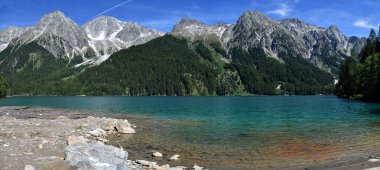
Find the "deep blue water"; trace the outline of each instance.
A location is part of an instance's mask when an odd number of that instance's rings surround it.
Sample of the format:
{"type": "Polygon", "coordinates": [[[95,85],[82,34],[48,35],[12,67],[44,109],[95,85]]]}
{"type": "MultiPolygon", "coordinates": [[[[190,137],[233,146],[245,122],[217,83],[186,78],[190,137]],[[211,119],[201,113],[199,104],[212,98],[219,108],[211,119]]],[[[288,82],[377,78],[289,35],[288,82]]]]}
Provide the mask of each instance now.
{"type": "Polygon", "coordinates": [[[178,121],[175,128],[169,128],[173,137],[187,136],[190,142],[199,142],[224,145],[232,144],[237,145],[241,144],[264,145],[297,138],[319,141],[332,142],[351,139],[361,135],[380,134],[380,105],[376,104],[345,100],[332,96],[255,96],[253,97],[13,97],[0,100],[0,106],[31,106],[99,111],[110,113],[121,113],[146,116],[156,119],[160,119],[178,121]]]}

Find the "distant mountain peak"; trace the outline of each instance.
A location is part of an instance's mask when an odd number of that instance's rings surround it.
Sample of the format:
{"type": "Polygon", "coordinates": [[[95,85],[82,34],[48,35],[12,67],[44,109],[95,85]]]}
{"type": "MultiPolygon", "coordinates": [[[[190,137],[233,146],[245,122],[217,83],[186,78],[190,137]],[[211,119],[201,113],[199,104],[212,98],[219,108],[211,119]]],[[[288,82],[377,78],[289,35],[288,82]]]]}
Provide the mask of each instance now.
{"type": "Polygon", "coordinates": [[[188,18],[182,18],[179,23],[181,25],[203,25],[201,26],[205,25],[207,25],[197,20],[188,18]]]}
{"type": "Polygon", "coordinates": [[[33,28],[31,27],[23,27],[9,26],[4,30],[0,30],[0,52],[4,50],[12,40],[18,37],[27,31],[31,30],[33,28]]]}
{"type": "Polygon", "coordinates": [[[83,28],[87,34],[89,38],[88,45],[93,50],[97,57],[90,59],[86,60],[79,65],[94,64],[99,64],[104,61],[108,59],[111,54],[122,49],[130,48],[130,46],[145,43],[155,38],[159,37],[163,35],[163,33],[153,29],[149,29],[138,24],[137,23],[128,21],[128,22],[121,21],[113,17],[107,16],[100,16],[83,25],[83,28]]]}

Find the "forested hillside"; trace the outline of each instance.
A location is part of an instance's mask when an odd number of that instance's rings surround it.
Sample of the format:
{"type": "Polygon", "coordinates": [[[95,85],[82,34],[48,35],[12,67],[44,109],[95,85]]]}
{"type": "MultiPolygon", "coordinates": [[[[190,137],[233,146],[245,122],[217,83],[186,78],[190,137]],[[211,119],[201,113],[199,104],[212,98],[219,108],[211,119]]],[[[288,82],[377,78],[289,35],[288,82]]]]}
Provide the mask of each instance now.
{"type": "Polygon", "coordinates": [[[221,57],[228,54],[215,42],[204,42],[198,41],[191,43],[185,40],[168,35],[163,37],[156,39],[144,45],[133,47],[129,49],[121,51],[111,56],[110,60],[99,66],[88,69],[78,77],[79,81],[87,88],[82,93],[97,95],[106,94],[129,95],[229,95],[252,94],[309,94],[332,93],[332,85],[333,79],[331,75],[318,69],[301,57],[288,56],[285,63],[277,60],[267,57],[262,49],[251,49],[247,51],[240,49],[235,49],[231,51],[232,60],[229,64],[221,60],[221,57]]]}
{"type": "Polygon", "coordinates": [[[158,95],[242,95],[257,94],[261,95],[290,94],[329,94],[333,92],[332,88],[333,76],[317,68],[301,57],[282,54],[282,61],[268,57],[261,48],[253,48],[246,50],[236,48],[226,51],[218,41],[189,41],[184,38],[167,35],[144,44],[114,53],[107,61],[97,66],[89,67],[74,67],[73,63],[79,63],[56,58],[37,44],[32,43],[12,52],[6,50],[0,54],[0,58],[3,62],[1,72],[9,82],[12,95],[26,94],[31,95],[128,95],[137,96],[144,95],[149,96],[158,95]],[[231,58],[231,61],[223,61],[222,58],[231,58]]]}

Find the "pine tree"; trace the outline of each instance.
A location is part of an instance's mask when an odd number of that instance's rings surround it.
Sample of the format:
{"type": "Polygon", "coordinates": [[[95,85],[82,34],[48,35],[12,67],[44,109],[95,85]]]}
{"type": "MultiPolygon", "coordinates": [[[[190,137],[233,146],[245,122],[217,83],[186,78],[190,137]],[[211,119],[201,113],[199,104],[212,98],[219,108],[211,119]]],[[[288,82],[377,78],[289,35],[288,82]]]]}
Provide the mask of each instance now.
{"type": "Polygon", "coordinates": [[[375,40],[377,35],[376,34],[375,30],[373,29],[372,28],[369,36],[369,38],[372,44],[375,40]]]}
{"type": "Polygon", "coordinates": [[[360,63],[364,63],[367,58],[372,54],[373,54],[374,50],[373,49],[373,43],[371,42],[371,38],[368,38],[366,44],[363,48],[360,54],[360,63]]]}

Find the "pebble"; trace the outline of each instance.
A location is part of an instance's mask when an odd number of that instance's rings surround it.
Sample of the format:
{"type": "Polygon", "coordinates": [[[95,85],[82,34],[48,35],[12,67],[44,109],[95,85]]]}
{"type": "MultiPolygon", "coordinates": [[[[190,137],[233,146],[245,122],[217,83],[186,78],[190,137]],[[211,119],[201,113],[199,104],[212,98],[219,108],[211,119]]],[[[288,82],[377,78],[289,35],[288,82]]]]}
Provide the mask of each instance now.
{"type": "Polygon", "coordinates": [[[25,166],[24,170],[35,170],[35,167],[32,165],[25,165],[25,166]]]}
{"type": "Polygon", "coordinates": [[[43,144],[39,144],[38,147],[39,149],[43,149],[43,144]]]}
{"type": "Polygon", "coordinates": [[[368,162],[378,162],[379,160],[380,159],[372,158],[368,160],[370,161],[368,162]]]}
{"type": "Polygon", "coordinates": [[[178,160],[180,155],[174,155],[169,159],[172,160],[178,160]]]}
{"type": "Polygon", "coordinates": [[[159,152],[155,152],[151,155],[153,155],[153,157],[163,157],[163,154],[159,152]]]}

